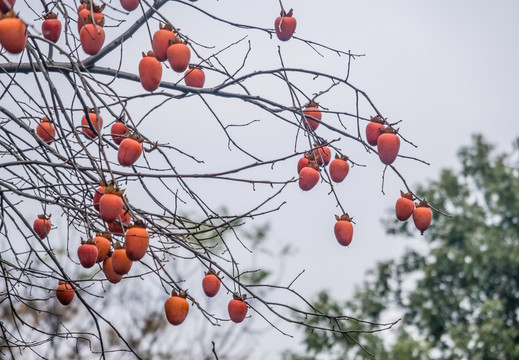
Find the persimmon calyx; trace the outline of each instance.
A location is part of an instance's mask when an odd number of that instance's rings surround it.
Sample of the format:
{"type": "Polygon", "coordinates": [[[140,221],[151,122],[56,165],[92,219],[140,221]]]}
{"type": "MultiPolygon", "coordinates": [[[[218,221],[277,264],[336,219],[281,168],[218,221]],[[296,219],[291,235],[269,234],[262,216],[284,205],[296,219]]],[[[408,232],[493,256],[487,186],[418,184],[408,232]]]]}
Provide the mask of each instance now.
{"type": "Polygon", "coordinates": [[[280,15],[282,18],[285,17],[292,17],[293,15],[293,9],[290,9],[288,13],[285,12],[283,8],[280,13],[280,15]]]}
{"type": "Polygon", "coordinates": [[[247,294],[240,295],[239,293],[233,293],[233,299],[241,301],[245,301],[247,297],[247,294]]]}
{"type": "Polygon", "coordinates": [[[385,120],[379,115],[374,116],[376,117],[371,117],[370,115],[370,121],[372,122],[381,123],[379,124],[384,124],[385,122],[385,120]]]}
{"type": "Polygon", "coordinates": [[[219,278],[220,271],[216,272],[213,268],[209,268],[207,272],[205,272],[205,275],[214,275],[218,277],[219,278]]]}
{"type": "Polygon", "coordinates": [[[112,194],[120,196],[122,196],[125,190],[119,190],[115,185],[111,184],[107,185],[109,186],[104,187],[104,194],[112,194]]]}
{"type": "Polygon", "coordinates": [[[401,197],[408,198],[406,199],[414,200],[414,196],[413,194],[409,192],[405,193],[402,191],[400,191],[401,197]]]}
{"type": "Polygon", "coordinates": [[[57,19],[58,17],[59,16],[55,13],[51,11],[52,12],[50,12],[45,15],[44,14],[44,19],[46,20],[53,19],[57,19]]]}
{"type": "Polygon", "coordinates": [[[430,207],[429,202],[428,202],[424,199],[419,202],[417,203],[416,204],[417,209],[419,207],[425,207],[429,208],[430,207]]]}
{"type": "Polygon", "coordinates": [[[353,217],[350,217],[347,212],[339,217],[338,215],[335,215],[336,220],[339,221],[346,221],[354,223],[353,221],[353,217]]]}

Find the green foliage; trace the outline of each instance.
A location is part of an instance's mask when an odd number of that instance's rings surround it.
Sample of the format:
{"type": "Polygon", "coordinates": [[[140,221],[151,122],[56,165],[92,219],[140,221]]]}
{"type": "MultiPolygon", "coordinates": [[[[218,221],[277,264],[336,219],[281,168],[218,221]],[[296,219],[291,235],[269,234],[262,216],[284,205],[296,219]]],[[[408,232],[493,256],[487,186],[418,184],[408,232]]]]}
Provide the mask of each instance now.
{"type": "MultiPolygon", "coordinates": [[[[443,170],[438,180],[415,192],[429,201],[438,209],[443,209],[453,217],[447,217],[435,212],[432,226],[421,239],[429,244],[425,253],[409,249],[399,260],[380,263],[371,273],[371,277],[357,290],[353,299],[342,305],[322,294],[317,298],[316,307],[325,305],[339,314],[345,307],[356,317],[380,323],[385,317],[402,315],[402,321],[397,331],[384,339],[370,334],[363,334],[356,338],[368,351],[374,353],[378,359],[519,359],[519,138],[511,154],[496,154],[493,146],[485,142],[481,136],[474,136],[472,146],[462,148],[459,153],[461,171],[443,170]]],[[[366,359],[351,342],[340,341],[325,334],[307,331],[305,341],[310,359],[316,359],[328,349],[341,348],[327,359],[366,359]]],[[[386,221],[389,233],[403,235],[413,233],[413,222],[395,222],[386,221]]],[[[297,356],[286,357],[295,360],[297,356]]]]}

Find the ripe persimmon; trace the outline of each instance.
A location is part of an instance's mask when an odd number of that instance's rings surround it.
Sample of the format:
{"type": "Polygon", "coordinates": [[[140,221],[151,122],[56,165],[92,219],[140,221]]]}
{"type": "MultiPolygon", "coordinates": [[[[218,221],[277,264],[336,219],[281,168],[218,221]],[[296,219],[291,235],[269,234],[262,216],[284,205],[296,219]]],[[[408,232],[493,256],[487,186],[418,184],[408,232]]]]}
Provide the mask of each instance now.
{"type": "Polygon", "coordinates": [[[26,25],[22,20],[18,18],[14,11],[10,10],[9,12],[0,19],[0,43],[4,48],[7,51],[12,54],[17,54],[21,53],[24,49],[27,41],[27,29],[26,25]]]}
{"type": "MultiPolygon", "coordinates": [[[[330,162],[331,157],[331,153],[330,149],[326,146],[321,146],[313,150],[313,157],[317,163],[317,164],[321,166],[326,165],[330,162]]],[[[315,145],[318,146],[320,145],[315,145]]]]}
{"type": "Polygon", "coordinates": [[[118,274],[114,271],[112,261],[113,261],[112,257],[112,253],[109,253],[107,258],[103,261],[103,271],[108,281],[114,284],[120,282],[123,276],[118,274]]]}
{"type": "Polygon", "coordinates": [[[62,25],[60,20],[57,18],[57,14],[52,12],[48,12],[44,17],[45,20],[42,23],[42,34],[44,38],[52,42],[56,43],[58,40],[61,34],[62,25]]]}
{"type": "Polygon", "coordinates": [[[231,320],[236,323],[241,323],[245,319],[248,309],[247,305],[244,300],[245,296],[241,297],[234,293],[233,297],[228,304],[228,312],[231,320]]]}
{"type": "Polygon", "coordinates": [[[173,289],[171,297],[168,298],[165,303],[165,311],[166,317],[169,323],[173,325],[180,325],[186,318],[188,314],[189,310],[189,305],[186,299],[187,294],[182,291],[178,296],[175,290],[173,289]]]}
{"type": "Polygon", "coordinates": [[[132,261],[127,257],[125,249],[118,243],[116,243],[115,248],[112,254],[112,267],[115,273],[121,276],[127,274],[130,270],[132,265],[132,261]]]}
{"type": "Polygon", "coordinates": [[[146,229],[146,225],[141,221],[137,221],[135,224],[128,229],[125,235],[125,249],[127,257],[132,261],[137,261],[143,258],[146,253],[148,249],[149,243],[149,234],[146,229]]]}
{"type": "Polygon", "coordinates": [[[330,176],[333,181],[338,183],[343,181],[349,172],[350,168],[348,162],[348,157],[344,155],[340,156],[336,154],[335,160],[332,160],[329,166],[329,170],[330,176]]]}
{"type": "Polygon", "coordinates": [[[104,188],[104,193],[101,197],[99,203],[99,210],[101,218],[108,223],[113,223],[119,217],[124,204],[121,196],[124,191],[118,191],[112,186],[108,186],[104,188]]]}
{"type": "Polygon", "coordinates": [[[85,242],[83,240],[81,244],[78,248],[77,252],[78,258],[81,264],[85,268],[91,268],[96,263],[98,256],[98,251],[95,243],[91,238],[85,242]]]}
{"type": "Polygon", "coordinates": [[[203,88],[205,81],[205,75],[202,69],[198,67],[194,67],[190,66],[190,68],[185,72],[184,79],[186,86],[194,87],[199,88],[203,88]]]}
{"type": "Polygon", "coordinates": [[[288,41],[292,36],[296,28],[297,23],[296,19],[292,16],[294,11],[291,9],[287,14],[282,10],[280,16],[275,19],[275,31],[277,36],[279,40],[284,41],[288,41]]]}
{"type": "Polygon", "coordinates": [[[377,142],[378,154],[380,159],[382,163],[388,165],[392,164],[395,160],[397,158],[400,146],[400,140],[395,131],[391,127],[387,127],[382,134],[378,137],[377,142]]]}
{"type": "Polygon", "coordinates": [[[93,197],[93,205],[95,209],[95,210],[99,211],[99,202],[101,198],[104,193],[104,186],[101,186],[95,190],[93,197]]]}
{"type": "Polygon", "coordinates": [[[413,201],[413,195],[410,193],[404,193],[400,191],[401,196],[396,202],[395,207],[395,211],[397,219],[401,221],[405,221],[412,215],[415,208],[415,205],[413,201]]]}
{"type": "Polygon", "coordinates": [[[316,103],[314,102],[310,102],[305,108],[303,111],[303,124],[307,129],[310,128],[315,131],[316,129],[319,125],[319,120],[320,122],[322,118],[322,114],[321,112],[318,108],[316,103]]]}
{"type": "MultiPolygon", "coordinates": [[[[171,25],[169,24],[163,25],[159,23],[159,30],[154,33],[152,40],[152,48],[156,58],[158,61],[162,62],[168,59],[167,52],[171,42],[175,39],[175,34],[171,25]]],[[[181,41],[178,37],[177,40],[179,42],[181,41]]]]}
{"type": "Polygon", "coordinates": [[[217,294],[219,290],[221,285],[221,281],[217,275],[218,274],[215,274],[213,270],[209,270],[204,277],[202,281],[202,287],[205,294],[209,297],[213,297],[217,294]]]}
{"type": "Polygon", "coordinates": [[[83,7],[78,13],[77,29],[79,34],[81,33],[81,29],[87,24],[94,24],[101,27],[105,26],[105,18],[102,12],[105,6],[103,5],[99,6],[95,5],[93,7],[93,13],[91,10],[90,4],[88,4],[87,7],[83,7]]]}
{"type": "Polygon", "coordinates": [[[337,241],[343,246],[349,246],[352,240],[353,234],[353,226],[351,222],[352,218],[347,214],[344,214],[340,217],[336,215],[335,217],[337,221],[334,227],[334,231],[337,241]]]}
{"type": "Polygon", "coordinates": [[[103,46],[105,39],[105,32],[102,26],[91,24],[93,23],[89,23],[81,28],[80,33],[80,40],[82,48],[85,53],[89,55],[97,55],[103,46]]]}
{"type": "Polygon", "coordinates": [[[189,64],[190,58],[190,49],[186,44],[182,43],[174,43],[168,47],[167,52],[167,58],[170,64],[172,69],[177,72],[184,72],[187,68],[189,64]]]}
{"type": "Polygon", "coordinates": [[[40,122],[36,128],[36,132],[39,137],[47,143],[53,141],[56,135],[56,130],[54,124],[50,122],[50,121],[47,117],[43,117],[40,122]]]}
{"type": "Polygon", "coordinates": [[[298,160],[297,169],[297,173],[299,174],[302,169],[306,166],[308,165],[309,161],[314,160],[311,152],[306,152],[303,157],[298,160]]]}
{"type": "Polygon", "coordinates": [[[120,165],[125,166],[130,166],[134,164],[141,155],[143,150],[142,143],[143,139],[139,136],[135,136],[129,137],[124,139],[119,146],[118,153],[118,161],[120,165]]]}
{"type": "Polygon", "coordinates": [[[428,229],[431,223],[433,215],[428,203],[424,199],[417,204],[413,212],[413,220],[416,227],[421,233],[423,236],[424,231],[428,229]]]}
{"type": "Polygon", "coordinates": [[[162,65],[157,59],[152,51],[148,51],[148,54],[142,53],[143,56],[139,63],[139,76],[141,84],[145,90],[152,92],[156,90],[159,86],[161,81],[162,73],[162,65]]]}
{"type": "Polygon", "coordinates": [[[71,303],[75,295],[75,291],[73,289],[70,284],[62,281],[60,281],[56,290],[56,297],[61,304],[66,306],[67,305],[71,303]]]}
{"type": "Polygon", "coordinates": [[[110,253],[111,247],[111,240],[110,242],[111,237],[109,233],[105,233],[107,234],[98,234],[98,236],[94,237],[93,240],[98,251],[98,255],[96,261],[98,263],[102,262],[107,258],[109,253],[110,253]]]}
{"type": "Polygon", "coordinates": [[[366,129],[366,137],[368,144],[373,145],[371,146],[376,146],[378,138],[382,133],[385,129],[384,122],[381,117],[377,115],[378,116],[372,117],[371,118],[370,123],[367,124],[366,129]]]}
{"type": "Polygon", "coordinates": [[[14,4],[16,0],[7,0],[7,5],[6,2],[4,0],[0,0],[0,12],[5,13],[9,11],[12,7],[14,4]]]}
{"type": "Polygon", "coordinates": [[[318,165],[315,162],[311,161],[302,169],[299,174],[299,186],[303,191],[307,191],[313,188],[318,182],[320,178],[319,169],[318,165]]]}
{"type": "Polygon", "coordinates": [[[126,126],[121,120],[117,120],[111,127],[111,132],[112,140],[118,145],[125,139],[127,134],[129,133],[129,129],[126,126]]]}
{"type": "Polygon", "coordinates": [[[33,226],[33,228],[36,233],[39,237],[40,239],[44,239],[49,233],[51,229],[51,225],[50,218],[43,214],[37,216],[39,217],[34,221],[33,226]]]}
{"type": "Polygon", "coordinates": [[[136,9],[139,5],[140,1],[138,0],[120,0],[121,5],[124,9],[128,11],[132,11],[136,9]]]}
{"type": "Polygon", "coordinates": [[[103,120],[101,116],[97,114],[96,115],[95,109],[91,108],[92,109],[88,109],[88,116],[89,118],[87,119],[86,115],[83,116],[81,120],[82,130],[82,132],[92,139],[96,138],[99,133],[101,128],[103,124],[103,120]],[[97,133],[97,134],[92,131],[88,120],[89,120],[93,127],[97,133]]]}

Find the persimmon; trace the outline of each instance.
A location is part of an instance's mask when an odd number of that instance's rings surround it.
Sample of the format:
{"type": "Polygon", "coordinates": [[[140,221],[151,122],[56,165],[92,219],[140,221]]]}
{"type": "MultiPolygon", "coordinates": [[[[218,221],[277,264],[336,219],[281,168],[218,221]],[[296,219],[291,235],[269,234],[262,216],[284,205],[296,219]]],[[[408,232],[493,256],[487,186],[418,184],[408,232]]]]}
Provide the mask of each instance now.
{"type": "Polygon", "coordinates": [[[318,107],[317,103],[313,102],[310,102],[305,108],[303,111],[303,124],[307,129],[310,128],[315,131],[318,126],[319,126],[319,122],[322,118],[322,114],[318,107]]]}
{"type": "Polygon", "coordinates": [[[156,58],[152,50],[147,53],[148,54],[142,53],[142,58],[139,63],[139,76],[141,84],[145,90],[152,92],[158,88],[160,84],[162,75],[162,65],[156,58]]]}
{"type": "Polygon", "coordinates": [[[105,26],[105,18],[102,12],[105,6],[103,5],[99,6],[95,5],[93,7],[93,12],[89,4],[88,6],[82,9],[78,13],[78,19],[77,23],[78,33],[80,34],[83,27],[87,24],[94,24],[101,27],[105,26]]]}
{"type": "Polygon", "coordinates": [[[77,13],[79,14],[82,10],[86,8],[89,9],[92,7],[94,8],[98,7],[97,3],[91,3],[91,1],[89,0],[80,0],[80,4],[77,9],[77,13]]]}
{"type": "Polygon", "coordinates": [[[248,309],[247,305],[244,300],[245,295],[241,297],[234,293],[233,297],[228,304],[228,312],[231,320],[236,323],[241,323],[245,319],[248,309]]]}
{"type": "Polygon", "coordinates": [[[61,34],[62,25],[60,20],[57,18],[57,14],[52,12],[48,12],[44,17],[45,20],[42,23],[42,33],[45,39],[55,43],[58,41],[61,34]]]}
{"type": "Polygon", "coordinates": [[[114,284],[120,282],[123,276],[118,274],[114,271],[112,261],[113,261],[112,257],[112,253],[110,252],[107,257],[103,262],[103,271],[108,281],[114,284]]]}
{"type": "Polygon", "coordinates": [[[172,69],[177,72],[184,72],[187,68],[189,64],[190,58],[190,49],[186,44],[182,43],[174,43],[168,47],[167,52],[167,58],[169,62],[172,69]]]}
{"type": "Polygon", "coordinates": [[[353,234],[353,226],[351,222],[352,218],[347,214],[344,214],[340,217],[336,215],[335,217],[337,221],[334,227],[334,231],[337,241],[343,246],[349,246],[352,240],[353,234]]]}
{"type": "Polygon", "coordinates": [[[431,223],[433,215],[428,203],[424,199],[417,204],[413,212],[413,220],[416,227],[421,232],[421,236],[428,229],[431,223]]]}
{"type": "Polygon", "coordinates": [[[101,186],[95,190],[93,197],[93,205],[95,209],[95,210],[99,211],[99,202],[101,198],[104,193],[104,186],[101,186]]]}
{"type": "Polygon", "coordinates": [[[168,298],[165,303],[165,311],[166,317],[169,323],[173,325],[180,325],[186,318],[188,314],[189,310],[189,305],[186,299],[187,294],[183,291],[179,294],[173,289],[171,297],[168,298]]]}
{"type": "Polygon", "coordinates": [[[217,294],[219,290],[221,285],[221,281],[218,276],[214,272],[211,268],[206,274],[203,279],[202,282],[202,287],[205,294],[209,297],[213,297],[217,294]]]}
{"type": "Polygon", "coordinates": [[[103,121],[102,117],[95,112],[95,109],[91,108],[92,109],[88,109],[88,120],[85,114],[81,119],[82,131],[83,133],[92,139],[96,138],[100,131],[103,125],[103,121]],[[95,130],[97,134],[92,131],[91,128],[90,123],[95,130]]]}
{"type": "Polygon", "coordinates": [[[338,183],[342,182],[348,174],[350,168],[348,162],[348,157],[344,155],[340,156],[336,154],[335,160],[332,160],[329,166],[329,171],[331,179],[335,182],[338,183]]]}
{"type": "Polygon", "coordinates": [[[287,14],[282,10],[280,16],[276,18],[274,23],[275,29],[276,34],[279,40],[284,41],[288,41],[292,36],[296,28],[297,22],[293,15],[293,10],[291,9],[287,14]]]}
{"type": "Polygon", "coordinates": [[[320,178],[319,169],[318,165],[315,162],[311,161],[302,169],[299,174],[299,186],[303,191],[307,191],[313,188],[318,182],[320,178]]]}
{"type": "Polygon", "coordinates": [[[385,128],[384,124],[384,120],[379,116],[378,115],[374,117],[371,117],[370,121],[367,125],[365,131],[366,129],[366,137],[368,144],[373,145],[371,146],[376,146],[377,144],[378,137],[381,135],[385,128]]]}
{"type": "MultiPolygon", "coordinates": [[[[326,146],[321,146],[313,150],[313,156],[318,165],[322,166],[326,164],[327,166],[330,161],[331,157],[331,153],[330,149],[326,146]]],[[[315,145],[318,146],[320,145],[315,145]]]]}
{"type": "Polygon", "coordinates": [[[102,262],[107,258],[109,253],[111,249],[111,236],[108,232],[104,234],[99,234],[95,237],[93,238],[93,242],[94,242],[98,252],[98,255],[96,261],[98,263],[102,262]]]}
{"type": "Polygon", "coordinates": [[[400,146],[400,140],[395,131],[391,127],[387,127],[382,134],[378,137],[377,142],[378,154],[380,159],[382,163],[388,165],[392,164],[395,160],[397,158],[400,146]]]}
{"type": "Polygon", "coordinates": [[[126,126],[121,120],[117,120],[111,127],[111,136],[113,141],[118,145],[125,139],[127,134],[129,134],[129,130],[126,126]]]}
{"type": "Polygon", "coordinates": [[[205,75],[202,69],[198,67],[194,67],[190,66],[190,68],[185,72],[184,79],[186,86],[194,87],[199,88],[203,88],[205,81],[205,75]]]}
{"type": "MultiPolygon", "coordinates": [[[[152,40],[152,48],[156,58],[158,61],[162,62],[168,59],[167,52],[171,41],[174,41],[175,37],[176,37],[172,27],[169,23],[163,26],[160,22],[159,25],[159,29],[154,34],[152,40]]],[[[181,41],[178,37],[177,40],[179,42],[181,41]]]]}
{"type": "Polygon", "coordinates": [[[108,223],[113,223],[119,216],[123,208],[123,204],[122,195],[124,190],[118,191],[120,190],[115,189],[113,185],[111,185],[104,188],[104,193],[101,197],[99,201],[99,210],[101,218],[108,223]]]}
{"type": "Polygon", "coordinates": [[[84,268],[91,268],[96,263],[98,256],[98,251],[95,242],[91,239],[86,241],[82,241],[81,245],[78,248],[77,253],[79,260],[81,264],[84,268]]]}
{"type": "Polygon", "coordinates": [[[47,217],[46,215],[42,214],[37,216],[39,217],[34,221],[33,225],[33,229],[40,239],[42,239],[46,238],[49,233],[51,229],[51,227],[50,216],[47,217]]]}
{"type": "Polygon", "coordinates": [[[119,146],[118,153],[118,161],[120,165],[125,166],[130,166],[134,164],[141,155],[143,150],[142,143],[143,140],[142,137],[136,135],[136,136],[129,137],[123,140],[119,146]]]}
{"type": "Polygon", "coordinates": [[[303,157],[298,160],[297,169],[297,170],[298,175],[302,169],[306,166],[307,166],[309,162],[314,160],[312,152],[306,152],[303,156],[303,157]]]}
{"type": "Polygon", "coordinates": [[[138,261],[143,258],[146,253],[148,249],[149,243],[149,234],[146,229],[146,225],[141,221],[137,221],[134,225],[129,228],[125,235],[125,248],[126,254],[129,259],[133,261],[138,261]]]}
{"type": "Polygon", "coordinates": [[[75,292],[70,284],[62,281],[59,281],[58,286],[56,290],[56,297],[61,304],[66,306],[70,304],[74,298],[75,294],[75,292]]]}
{"type": "Polygon", "coordinates": [[[16,1],[16,0],[4,0],[0,0],[0,11],[3,13],[5,13],[9,11],[12,7],[16,1]],[[7,1],[7,5],[6,2],[6,1],[7,1]]]}
{"type": "Polygon", "coordinates": [[[132,261],[127,257],[126,253],[125,248],[118,243],[114,247],[115,249],[112,254],[112,265],[113,269],[116,274],[123,275],[127,274],[130,270],[132,266],[132,261]]]}
{"type": "Polygon", "coordinates": [[[25,23],[20,19],[17,16],[12,9],[0,19],[0,43],[4,48],[7,51],[12,54],[18,54],[22,52],[25,48],[27,40],[27,28],[25,23]]]}
{"type": "Polygon", "coordinates": [[[82,48],[85,53],[89,55],[97,55],[103,46],[105,39],[105,32],[103,27],[89,23],[81,28],[80,35],[80,40],[82,48]]]}
{"type": "Polygon", "coordinates": [[[397,219],[401,221],[405,221],[412,215],[415,208],[415,205],[413,201],[413,195],[410,193],[404,193],[400,191],[401,196],[396,202],[395,207],[395,211],[397,219]]]}
{"type": "Polygon", "coordinates": [[[120,217],[113,222],[107,224],[110,231],[111,232],[117,235],[123,235],[125,232],[127,227],[130,223],[131,222],[131,218],[130,214],[127,210],[123,208],[120,213],[120,217]]]}
{"type": "Polygon", "coordinates": [[[50,122],[50,121],[47,117],[43,117],[40,122],[36,128],[36,132],[39,137],[44,141],[48,143],[49,142],[53,141],[56,135],[56,130],[54,124],[50,122]]]}
{"type": "Polygon", "coordinates": [[[120,0],[121,5],[124,9],[128,11],[132,11],[134,10],[139,6],[140,2],[139,0],[120,0]]]}

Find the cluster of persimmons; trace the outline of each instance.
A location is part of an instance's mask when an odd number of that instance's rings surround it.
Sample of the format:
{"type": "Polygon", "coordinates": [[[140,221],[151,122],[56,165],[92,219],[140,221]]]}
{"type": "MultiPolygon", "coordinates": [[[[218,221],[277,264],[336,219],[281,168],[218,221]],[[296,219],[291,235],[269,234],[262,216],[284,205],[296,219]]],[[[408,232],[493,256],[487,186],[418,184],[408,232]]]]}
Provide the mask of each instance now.
{"type": "MultiPolygon", "coordinates": [[[[91,268],[99,264],[108,281],[114,284],[119,283],[125,275],[129,273],[133,262],[142,260],[148,252],[150,236],[143,221],[137,220],[132,224],[128,201],[116,184],[101,182],[101,186],[93,193],[93,207],[109,230],[90,239],[82,240],[77,250],[77,257],[82,267],[91,268]],[[114,241],[112,236],[118,236],[125,241],[114,241]]],[[[142,86],[146,91],[153,92],[159,88],[162,77],[162,62],[167,61],[174,71],[183,73],[186,86],[203,89],[206,75],[200,66],[190,65],[191,54],[186,37],[182,35],[171,24],[159,25],[159,29],[154,33],[152,41],[152,51],[145,52],[139,64],[139,78],[142,86]]],[[[82,51],[88,55],[96,55],[102,50],[105,40],[105,17],[103,13],[105,5],[98,5],[90,0],[81,0],[77,12],[77,29],[82,51]]],[[[15,0],[0,0],[0,45],[10,54],[19,54],[25,49],[28,37],[28,30],[26,25],[14,11],[15,0]]],[[[111,138],[118,147],[118,163],[123,166],[132,166],[141,156],[143,149],[143,139],[137,132],[132,132],[122,120],[118,120],[111,126],[111,138]]],[[[173,290],[171,296],[165,301],[165,311],[168,321],[174,325],[180,325],[185,319],[189,310],[186,292],[173,290]]],[[[97,108],[92,108],[81,118],[81,130],[87,138],[94,140],[99,136],[103,126],[103,120],[97,108]]],[[[41,33],[48,42],[56,43],[62,34],[62,24],[57,14],[51,11],[42,16],[41,33]]],[[[274,22],[276,34],[281,41],[288,41],[296,29],[296,21],[291,12],[283,12],[274,22]]],[[[228,305],[229,318],[236,323],[243,321],[247,313],[246,295],[234,294],[228,305]]],[[[43,117],[35,130],[42,141],[49,143],[56,140],[57,133],[55,124],[48,117],[43,117]]],[[[202,287],[207,297],[214,297],[220,289],[221,281],[218,273],[209,268],[202,281],[202,287]]],[[[61,304],[68,305],[74,300],[76,287],[70,282],[60,281],[56,290],[56,296],[61,304]]],[[[33,222],[33,230],[40,239],[46,238],[51,230],[50,215],[42,214],[33,222]]],[[[140,0],[120,0],[122,8],[131,12],[140,6],[140,0]]]]}

